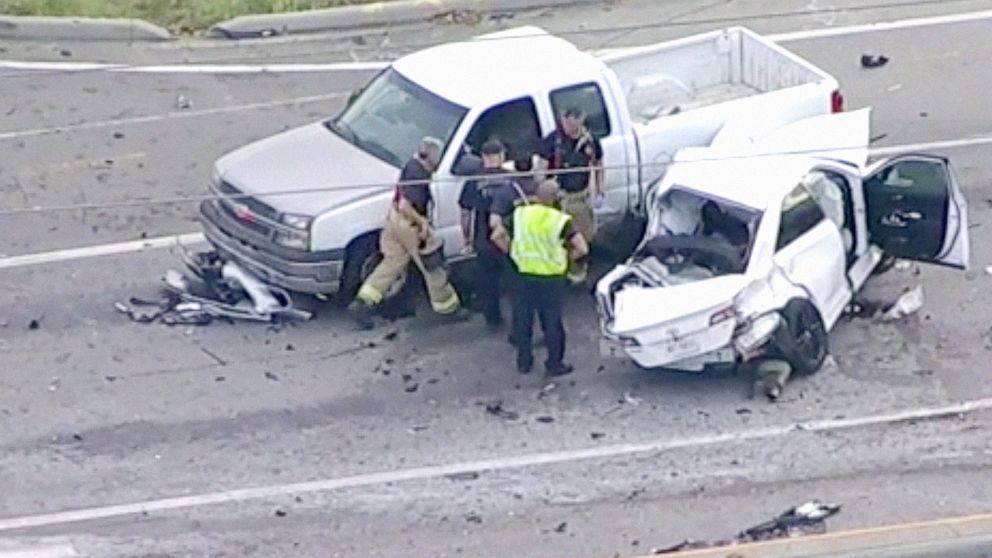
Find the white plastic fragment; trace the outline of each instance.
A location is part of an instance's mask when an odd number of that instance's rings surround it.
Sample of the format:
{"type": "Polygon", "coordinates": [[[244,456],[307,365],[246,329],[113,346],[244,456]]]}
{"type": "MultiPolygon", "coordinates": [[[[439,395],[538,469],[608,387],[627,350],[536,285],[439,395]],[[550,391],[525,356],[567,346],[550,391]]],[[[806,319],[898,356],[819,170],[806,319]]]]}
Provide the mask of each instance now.
{"type": "Polygon", "coordinates": [[[885,321],[894,321],[913,314],[919,311],[924,306],[924,294],[922,284],[915,288],[902,294],[891,308],[883,314],[882,319],[885,321]]]}

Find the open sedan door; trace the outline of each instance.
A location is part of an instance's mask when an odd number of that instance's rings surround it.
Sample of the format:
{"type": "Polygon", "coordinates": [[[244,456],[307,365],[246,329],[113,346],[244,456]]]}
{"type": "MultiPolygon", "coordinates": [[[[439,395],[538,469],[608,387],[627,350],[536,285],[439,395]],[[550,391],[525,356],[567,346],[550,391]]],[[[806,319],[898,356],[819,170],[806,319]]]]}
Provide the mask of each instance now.
{"type": "Polygon", "coordinates": [[[967,205],[948,160],[941,156],[911,154],[878,161],[866,170],[863,183],[867,209],[868,229],[871,241],[891,256],[911,260],[940,264],[963,269],[968,267],[970,252],[967,216],[967,205]]]}

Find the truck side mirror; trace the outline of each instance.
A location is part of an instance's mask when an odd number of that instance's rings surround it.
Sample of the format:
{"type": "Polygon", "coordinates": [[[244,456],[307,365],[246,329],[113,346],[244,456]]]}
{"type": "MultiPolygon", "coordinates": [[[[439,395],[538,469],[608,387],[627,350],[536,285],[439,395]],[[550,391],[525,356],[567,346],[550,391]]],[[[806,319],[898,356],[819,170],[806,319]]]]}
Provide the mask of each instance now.
{"type": "Polygon", "coordinates": [[[356,99],[360,96],[364,89],[357,89],[352,91],[348,98],[346,102],[346,107],[350,107],[356,99]]]}

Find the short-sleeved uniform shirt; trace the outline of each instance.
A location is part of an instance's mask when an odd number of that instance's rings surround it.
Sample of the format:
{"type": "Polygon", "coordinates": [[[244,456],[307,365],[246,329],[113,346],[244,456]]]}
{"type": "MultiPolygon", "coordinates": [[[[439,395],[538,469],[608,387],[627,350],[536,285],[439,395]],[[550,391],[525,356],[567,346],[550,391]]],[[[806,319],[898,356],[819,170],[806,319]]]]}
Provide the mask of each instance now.
{"type": "Polygon", "coordinates": [[[489,220],[490,213],[505,218],[511,214],[517,203],[523,200],[521,195],[522,189],[509,177],[495,175],[504,174],[505,170],[497,169],[483,169],[483,174],[494,174],[493,178],[489,178],[467,181],[463,187],[459,199],[459,207],[474,212],[473,246],[478,254],[498,256],[503,253],[490,241],[491,231],[489,220]]]}
{"type": "Polygon", "coordinates": [[[427,216],[429,207],[432,200],[429,183],[431,172],[427,170],[417,158],[411,158],[403,168],[399,180],[402,183],[397,185],[394,197],[394,203],[399,201],[401,197],[406,199],[420,215],[427,216]],[[417,184],[401,184],[408,181],[423,181],[417,184]]]}
{"type": "MultiPolygon", "coordinates": [[[[544,138],[541,143],[541,149],[540,156],[549,162],[549,170],[558,170],[588,167],[601,161],[603,156],[602,147],[598,139],[588,133],[576,140],[559,129],[544,138]]],[[[588,187],[590,173],[588,169],[574,171],[557,174],[557,178],[562,189],[568,192],[580,192],[588,187]]]]}

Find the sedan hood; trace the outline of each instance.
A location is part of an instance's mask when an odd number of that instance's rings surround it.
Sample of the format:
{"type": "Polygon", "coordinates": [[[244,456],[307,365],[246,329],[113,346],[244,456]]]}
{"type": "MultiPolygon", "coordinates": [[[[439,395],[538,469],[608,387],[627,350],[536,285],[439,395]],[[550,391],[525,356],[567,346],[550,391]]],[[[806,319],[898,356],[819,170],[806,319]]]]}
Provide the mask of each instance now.
{"type": "Polygon", "coordinates": [[[259,199],[279,212],[315,216],[327,210],[380,191],[397,180],[399,169],[356,147],[325,127],[323,123],[314,123],[261,140],[238,149],[222,157],[215,165],[223,180],[246,194],[257,195],[259,199]],[[267,196],[258,195],[282,192],[300,192],[291,194],[267,196]],[[369,184],[378,186],[355,187],[369,184]]]}

